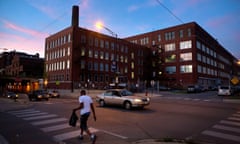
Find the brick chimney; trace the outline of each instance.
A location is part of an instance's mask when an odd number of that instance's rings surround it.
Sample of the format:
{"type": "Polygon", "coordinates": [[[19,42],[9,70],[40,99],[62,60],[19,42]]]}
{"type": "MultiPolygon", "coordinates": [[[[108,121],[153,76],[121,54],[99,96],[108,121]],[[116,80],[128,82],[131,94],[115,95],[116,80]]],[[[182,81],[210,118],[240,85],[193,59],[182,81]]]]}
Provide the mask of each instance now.
{"type": "Polygon", "coordinates": [[[72,22],[71,26],[79,27],[77,26],[79,26],[79,7],[75,5],[72,7],[72,22]]]}

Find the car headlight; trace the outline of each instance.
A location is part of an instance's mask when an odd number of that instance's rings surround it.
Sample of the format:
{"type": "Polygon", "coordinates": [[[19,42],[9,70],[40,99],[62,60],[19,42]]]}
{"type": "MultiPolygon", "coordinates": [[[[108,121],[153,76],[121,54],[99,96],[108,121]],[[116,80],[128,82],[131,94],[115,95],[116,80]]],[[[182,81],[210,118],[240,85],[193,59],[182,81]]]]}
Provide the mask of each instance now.
{"type": "Polygon", "coordinates": [[[140,99],[134,99],[135,102],[142,102],[142,100],[140,99]]]}

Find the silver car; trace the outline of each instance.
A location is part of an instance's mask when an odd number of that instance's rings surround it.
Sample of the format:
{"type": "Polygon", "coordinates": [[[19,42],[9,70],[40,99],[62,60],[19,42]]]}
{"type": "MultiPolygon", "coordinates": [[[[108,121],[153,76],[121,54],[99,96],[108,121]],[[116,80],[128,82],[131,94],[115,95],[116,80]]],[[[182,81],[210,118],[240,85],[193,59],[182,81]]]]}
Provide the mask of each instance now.
{"type": "Polygon", "coordinates": [[[146,97],[133,95],[133,93],[125,89],[109,89],[111,90],[107,90],[103,93],[99,95],[97,95],[96,99],[97,101],[100,105],[102,107],[106,105],[117,105],[122,106],[126,109],[130,109],[134,107],[138,107],[143,108],[148,105],[150,104],[150,98],[145,96],[146,97]]]}

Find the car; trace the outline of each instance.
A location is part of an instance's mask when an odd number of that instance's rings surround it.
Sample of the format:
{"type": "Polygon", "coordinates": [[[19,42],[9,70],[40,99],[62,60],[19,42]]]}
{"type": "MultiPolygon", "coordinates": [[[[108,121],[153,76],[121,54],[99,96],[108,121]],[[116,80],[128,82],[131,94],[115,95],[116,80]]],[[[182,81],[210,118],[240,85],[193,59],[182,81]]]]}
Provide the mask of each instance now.
{"type": "Polygon", "coordinates": [[[54,90],[49,92],[49,97],[54,98],[60,98],[60,95],[58,91],[54,90]]]}
{"type": "Polygon", "coordinates": [[[6,94],[7,98],[16,99],[18,99],[18,94],[17,94],[13,92],[7,92],[6,94]]]}
{"type": "Polygon", "coordinates": [[[204,91],[204,87],[199,85],[190,85],[189,87],[188,85],[187,91],[188,93],[192,93],[203,92],[204,91]]]}
{"type": "Polygon", "coordinates": [[[218,91],[218,96],[230,96],[234,93],[233,92],[230,86],[219,86],[218,91]]]}
{"type": "Polygon", "coordinates": [[[47,91],[45,90],[36,90],[32,92],[33,93],[28,94],[28,97],[30,101],[37,100],[42,100],[43,99],[48,100],[49,99],[49,95],[47,91]]]}
{"type": "Polygon", "coordinates": [[[129,110],[134,107],[143,108],[148,105],[150,104],[150,98],[145,96],[138,96],[133,94],[133,93],[126,89],[110,89],[108,90],[107,90],[101,94],[97,95],[96,100],[99,104],[102,108],[103,107],[106,105],[117,105],[122,106],[126,109],[129,110]]]}

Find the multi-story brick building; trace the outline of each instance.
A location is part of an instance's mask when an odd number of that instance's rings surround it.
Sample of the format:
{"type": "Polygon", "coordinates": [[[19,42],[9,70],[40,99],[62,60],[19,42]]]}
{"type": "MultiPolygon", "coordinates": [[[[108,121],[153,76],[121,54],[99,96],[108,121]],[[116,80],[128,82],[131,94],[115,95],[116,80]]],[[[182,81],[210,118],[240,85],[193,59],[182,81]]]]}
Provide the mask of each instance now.
{"type": "Polygon", "coordinates": [[[146,55],[151,53],[150,49],[141,45],[137,45],[125,40],[105,35],[79,27],[78,16],[79,11],[77,6],[73,6],[72,24],[71,26],[56,33],[46,38],[45,47],[45,65],[46,77],[48,81],[48,88],[53,89],[75,89],[80,87],[97,88],[102,88],[112,83],[123,84],[128,84],[128,86],[139,84],[143,81],[144,71],[144,59],[146,55]]]}
{"type": "Polygon", "coordinates": [[[34,89],[38,89],[39,88],[38,83],[38,79],[42,79],[44,70],[44,59],[39,57],[39,54],[33,55],[28,54],[20,52],[12,51],[10,52],[4,52],[0,54],[0,70],[1,68],[0,77],[0,92],[7,90],[5,89],[12,91],[16,91],[27,92],[34,89]]]}
{"type": "Polygon", "coordinates": [[[229,80],[234,76],[239,76],[239,66],[235,64],[237,60],[233,55],[229,52],[214,38],[196,23],[194,22],[184,24],[159,30],[133,36],[127,38],[125,39],[134,43],[142,45],[156,50],[157,48],[161,59],[161,64],[162,68],[157,73],[164,75],[164,79],[160,80],[161,84],[172,87],[184,87],[195,84],[204,86],[206,88],[216,86],[222,84],[229,84],[229,80]]]}

